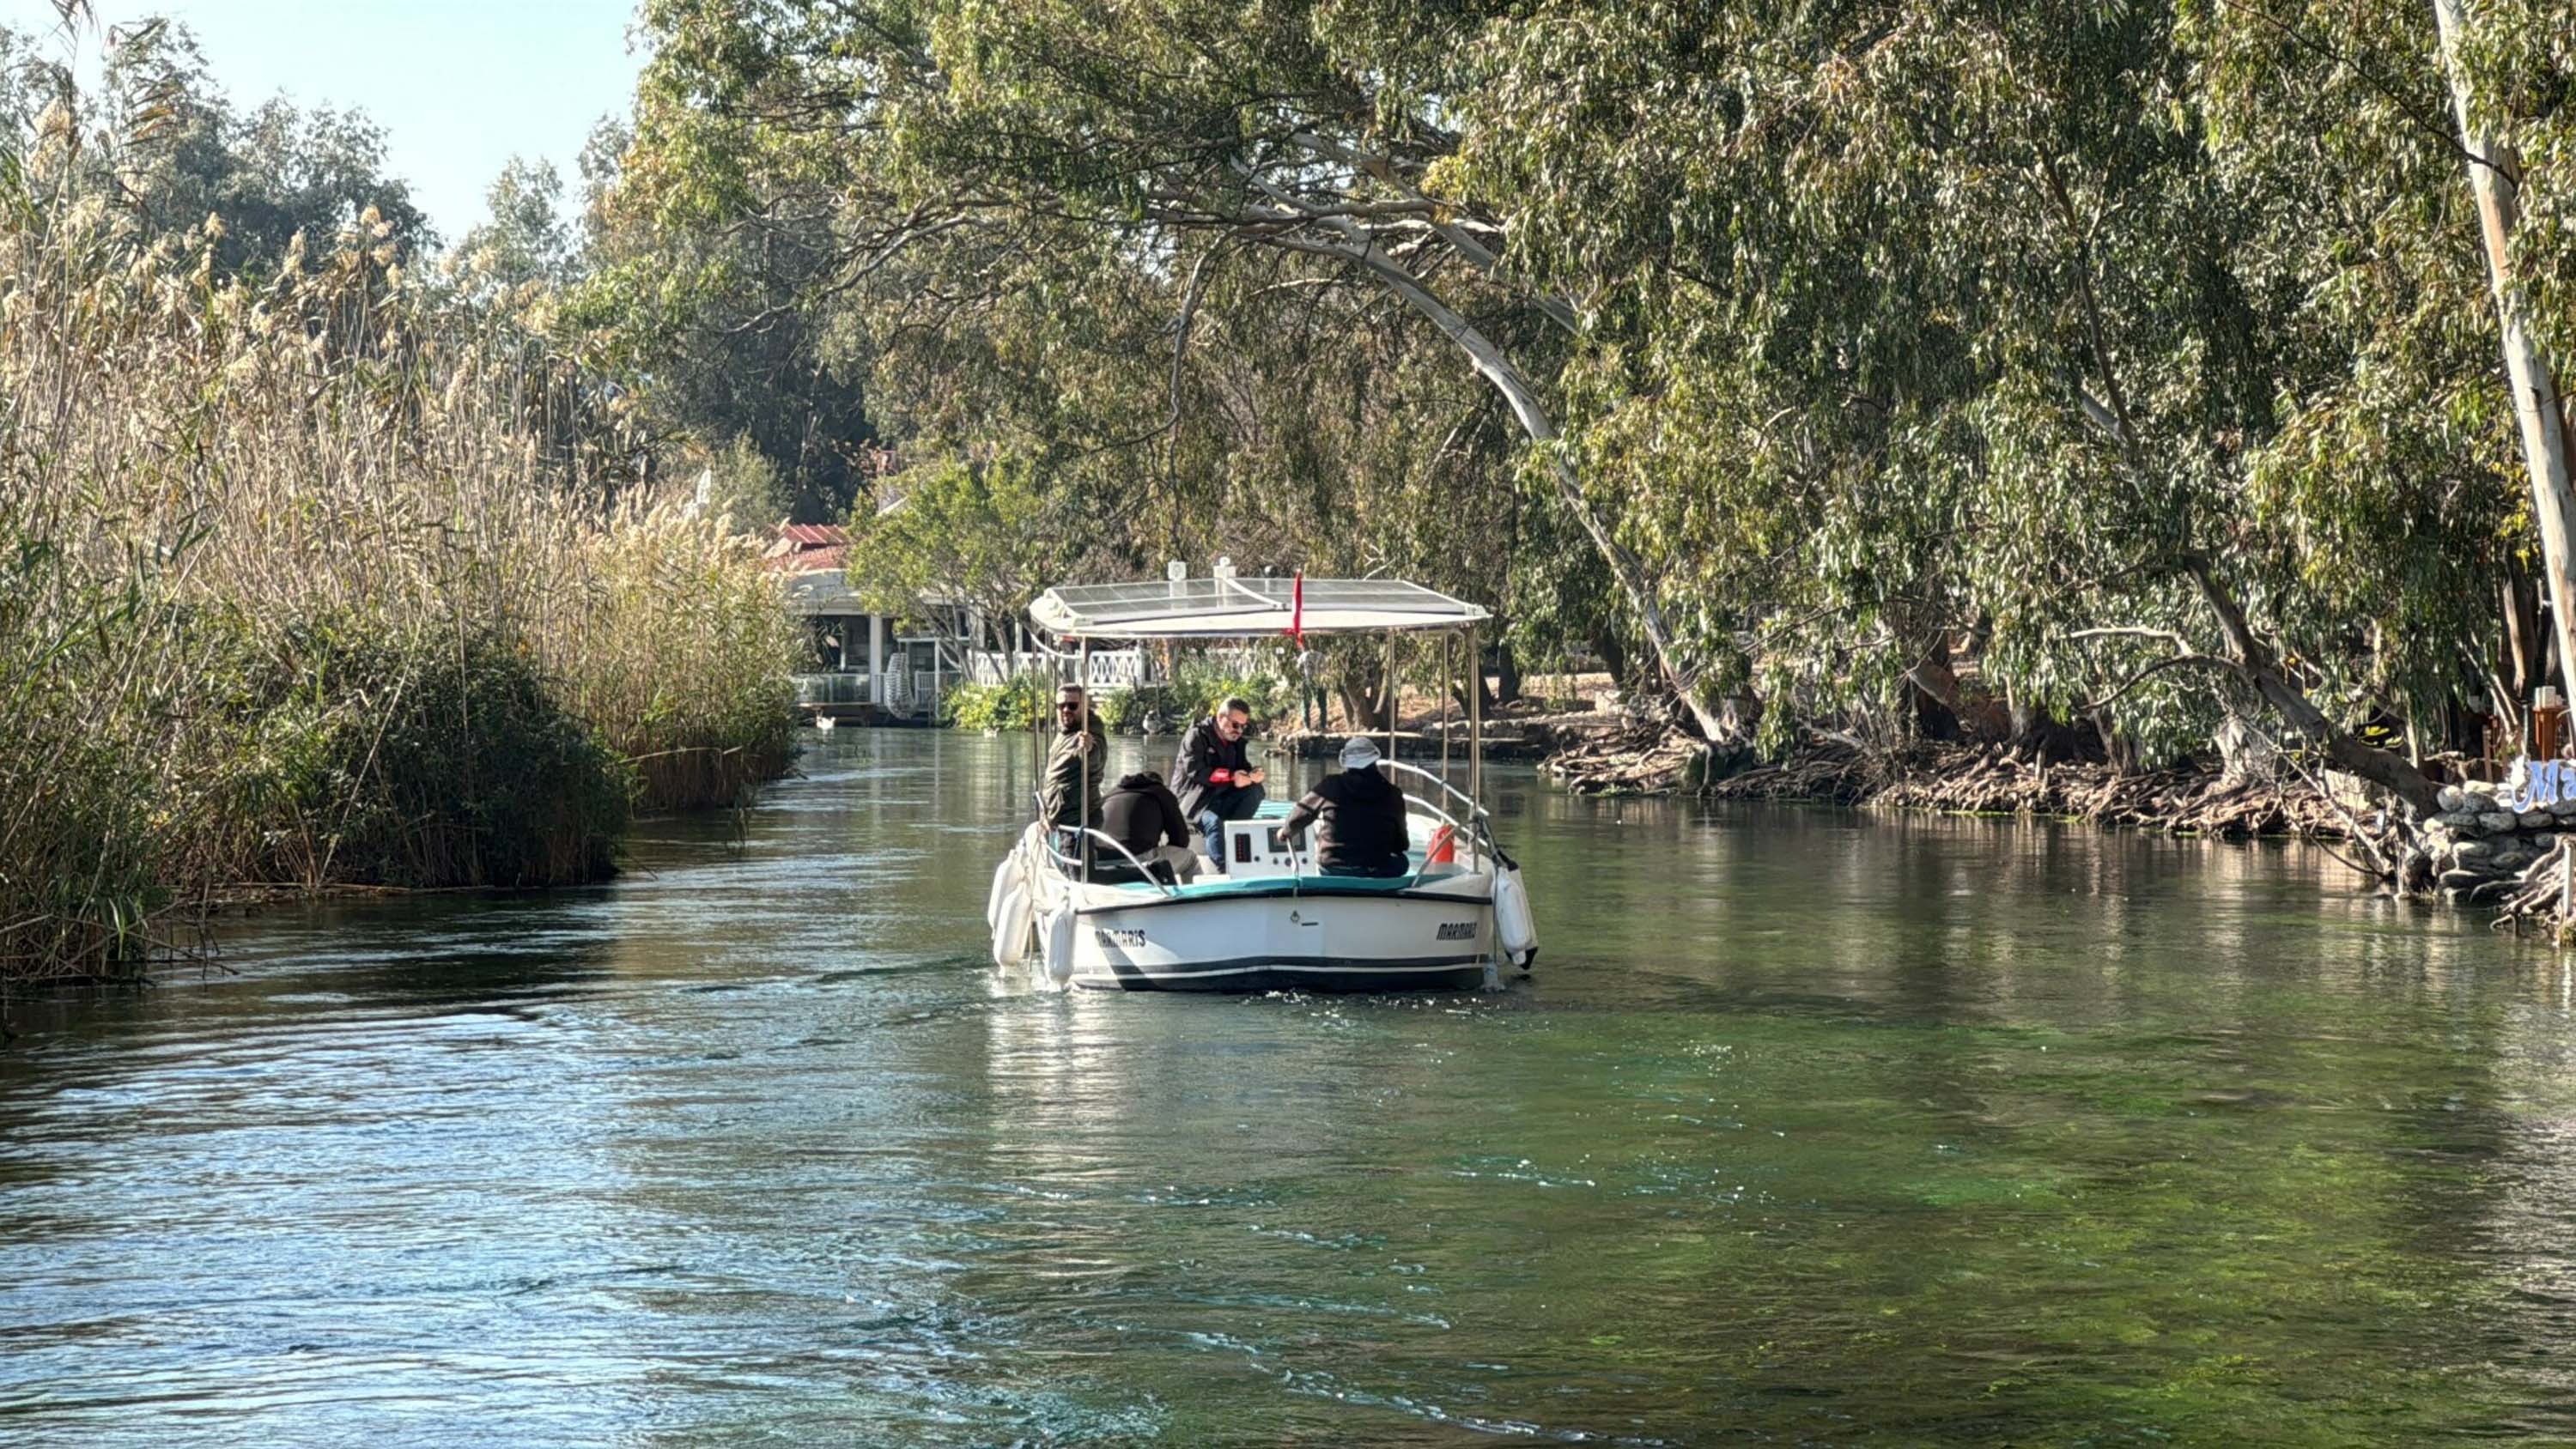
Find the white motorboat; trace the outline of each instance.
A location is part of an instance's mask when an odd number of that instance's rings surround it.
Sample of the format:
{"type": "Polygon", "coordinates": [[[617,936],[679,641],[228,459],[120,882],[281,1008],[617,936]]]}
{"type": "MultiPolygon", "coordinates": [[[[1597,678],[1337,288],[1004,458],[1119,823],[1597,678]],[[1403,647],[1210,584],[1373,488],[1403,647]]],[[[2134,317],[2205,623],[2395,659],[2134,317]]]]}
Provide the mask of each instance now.
{"type": "MultiPolygon", "coordinates": [[[[1517,865],[1495,842],[1479,798],[1482,782],[1480,691],[1469,687],[1464,750],[1453,765],[1445,730],[1439,771],[1396,760],[1392,730],[1382,765],[1404,789],[1412,849],[1404,876],[1369,878],[1322,874],[1282,832],[1290,800],[1267,801],[1255,817],[1225,825],[1225,872],[1178,883],[1159,875],[1101,831],[1030,824],[997,868],[987,906],[995,962],[1006,968],[1034,961],[1050,982],[1102,989],[1228,991],[1447,991],[1491,987],[1504,969],[1528,969],[1538,944],[1517,865]]],[[[1078,660],[1097,642],[1215,641],[1339,634],[1379,634],[1436,637],[1442,654],[1473,669],[1482,608],[1415,585],[1389,580],[1241,579],[1222,572],[1214,578],[1055,587],[1031,606],[1031,619],[1078,660]]]]}

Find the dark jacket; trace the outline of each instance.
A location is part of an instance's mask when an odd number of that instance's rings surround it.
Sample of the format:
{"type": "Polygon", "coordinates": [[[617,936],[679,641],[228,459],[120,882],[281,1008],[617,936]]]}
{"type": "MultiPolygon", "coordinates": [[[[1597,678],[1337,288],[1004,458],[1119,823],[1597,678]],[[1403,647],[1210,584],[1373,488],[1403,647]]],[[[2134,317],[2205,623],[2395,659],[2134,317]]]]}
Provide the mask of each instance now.
{"type": "Polygon", "coordinates": [[[1061,730],[1050,749],[1045,768],[1041,793],[1041,817],[1053,825],[1097,825],[1100,819],[1106,757],[1105,739],[1094,719],[1084,731],[1061,730]],[[1087,764],[1081,742],[1088,738],[1087,764]]]}
{"type": "Polygon", "coordinates": [[[1283,827],[1291,838],[1301,835],[1309,823],[1317,824],[1316,859],[1324,874],[1383,876],[1405,874],[1411,866],[1405,855],[1410,843],[1403,792],[1376,767],[1329,774],[1289,812],[1283,827]]]}
{"type": "Polygon", "coordinates": [[[1222,813],[1238,788],[1231,778],[1250,767],[1243,739],[1228,741],[1219,736],[1213,716],[1200,718],[1182,737],[1172,779],[1184,818],[1195,818],[1203,809],[1218,808],[1222,813]],[[1218,771],[1227,774],[1227,780],[1215,780],[1218,771]]]}
{"type": "Polygon", "coordinates": [[[1156,773],[1142,772],[1122,778],[1102,802],[1102,830],[1141,858],[1162,843],[1188,848],[1188,827],[1173,793],[1156,773]]]}

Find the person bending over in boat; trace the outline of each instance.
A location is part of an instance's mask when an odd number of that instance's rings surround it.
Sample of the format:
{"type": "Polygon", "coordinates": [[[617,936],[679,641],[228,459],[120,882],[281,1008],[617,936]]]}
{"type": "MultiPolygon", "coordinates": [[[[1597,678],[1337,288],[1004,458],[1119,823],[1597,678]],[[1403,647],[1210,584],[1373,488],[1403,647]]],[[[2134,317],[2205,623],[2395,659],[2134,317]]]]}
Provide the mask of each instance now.
{"type": "Polygon", "coordinates": [[[1199,858],[1189,847],[1189,829],[1177,801],[1159,773],[1148,770],[1123,776],[1102,803],[1102,829],[1149,867],[1168,866],[1177,882],[1191,880],[1198,870],[1199,858]]]}
{"type": "Polygon", "coordinates": [[[1373,740],[1363,735],[1349,738],[1340,753],[1341,773],[1327,776],[1291,810],[1282,827],[1292,843],[1300,839],[1309,823],[1317,826],[1316,859],[1323,875],[1391,877],[1409,874],[1409,836],[1403,791],[1377,768],[1382,755],[1373,740]]]}
{"type": "Polygon", "coordinates": [[[1197,721],[1183,737],[1174,770],[1179,806],[1186,820],[1195,825],[1204,838],[1203,848],[1219,870],[1223,869],[1223,822],[1252,818],[1266,796],[1263,771],[1251,767],[1243,741],[1250,722],[1250,706],[1243,698],[1229,697],[1210,717],[1197,721]]]}
{"type": "Polygon", "coordinates": [[[1096,826],[1101,818],[1106,745],[1098,723],[1088,712],[1086,693],[1080,685],[1065,685],[1059,690],[1055,705],[1058,732],[1046,762],[1041,793],[1042,816],[1052,826],[1096,826]]]}

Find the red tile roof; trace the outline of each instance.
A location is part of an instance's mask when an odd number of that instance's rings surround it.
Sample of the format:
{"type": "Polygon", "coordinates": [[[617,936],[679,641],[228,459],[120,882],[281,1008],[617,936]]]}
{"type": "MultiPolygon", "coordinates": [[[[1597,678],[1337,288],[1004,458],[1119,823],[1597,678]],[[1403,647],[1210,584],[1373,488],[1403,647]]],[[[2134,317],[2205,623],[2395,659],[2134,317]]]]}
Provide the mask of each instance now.
{"type": "Polygon", "coordinates": [[[765,557],[762,561],[770,570],[797,573],[836,572],[846,568],[849,546],[845,543],[837,546],[807,548],[797,552],[775,553],[765,557]]]}
{"type": "Polygon", "coordinates": [[[832,524],[790,524],[780,525],[779,534],[782,539],[801,548],[815,548],[849,544],[850,540],[846,527],[832,524]]]}

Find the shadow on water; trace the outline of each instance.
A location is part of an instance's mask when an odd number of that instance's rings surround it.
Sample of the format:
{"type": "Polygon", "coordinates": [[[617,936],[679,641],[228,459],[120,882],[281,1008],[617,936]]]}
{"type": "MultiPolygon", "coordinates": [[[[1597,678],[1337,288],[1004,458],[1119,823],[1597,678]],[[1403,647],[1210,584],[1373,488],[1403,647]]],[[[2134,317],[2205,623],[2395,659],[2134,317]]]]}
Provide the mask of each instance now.
{"type": "MultiPolygon", "coordinates": [[[[1529,870],[1546,945],[1537,979],[1491,996],[1367,999],[1060,996],[984,965],[983,890],[1035,780],[1026,739],[849,730],[826,735],[749,819],[648,822],[627,878],[599,890],[505,899],[443,897],[274,912],[228,934],[226,975],[21,1009],[0,1065],[0,1440],[105,1444],[343,1442],[1454,1444],[1501,1434],[1614,1443],[2414,1443],[2455,1436],[2575,1437],[2576,980],[2549,955],[2371,896],[2326,856],[2027,824],[1568,796],[1506,771],[1496,811],[1529,870]]],[[[1161,762],[1172,742],[1119,740],[1111,768],[1161,762]]]]}

